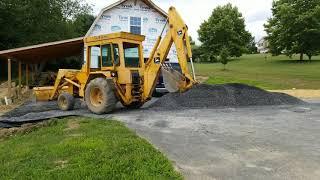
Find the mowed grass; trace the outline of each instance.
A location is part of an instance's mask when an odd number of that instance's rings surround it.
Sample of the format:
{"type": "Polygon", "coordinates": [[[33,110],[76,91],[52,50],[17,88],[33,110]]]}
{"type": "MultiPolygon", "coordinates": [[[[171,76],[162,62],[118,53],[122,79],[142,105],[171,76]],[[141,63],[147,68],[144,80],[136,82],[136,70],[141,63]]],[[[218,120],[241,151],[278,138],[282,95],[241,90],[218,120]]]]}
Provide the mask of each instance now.
{"type": "Polygon", "coordinates": [[[181,175],[175,171],[172,165],[168,159],[145,140],[140,138],[121,123],[115,121],[101,120],[86,118],[73,117],[60,120],[54,121],[53,125],[41,128],[29,133],[19,133],[11,137],[0,139],[0,179],[182,179],[181,175]]]}
{"type": "Polygon", "coordinates": [[[313,61],[298,62],[299,55],[295,55],[292,59],[286,56],[275,56],[260,54],[256,55],[245,55],[229,62],[227,66],[227,70],[224,71],[221,63],[205,64],[199,63],[195,64],[196,71],[198,75],[206,76],[210,77],[207,83],[211,84],[234,83],[243,83],[260,87],[266,89],[290,89],[294,88],[299,89],[320,89],[320,56],[313,57],[313,61]]]}

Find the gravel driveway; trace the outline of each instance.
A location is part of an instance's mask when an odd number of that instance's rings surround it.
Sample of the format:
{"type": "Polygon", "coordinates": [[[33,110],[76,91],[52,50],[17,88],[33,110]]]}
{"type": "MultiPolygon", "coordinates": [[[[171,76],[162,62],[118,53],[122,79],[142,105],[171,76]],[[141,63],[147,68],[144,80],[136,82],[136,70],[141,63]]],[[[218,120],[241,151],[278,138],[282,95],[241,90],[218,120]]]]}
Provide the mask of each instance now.
{"type": "MultiPolygon", "coordinates": [[[[274,106],[239,108],[205,109],[182,110],[176,111],[158,111],[145,109],[132,111],[126,110],[119,110],[111,115],[98,116],[90,114],[87,110],[78,109],[65,115],[79,115],[103,118],[115,118],[123,122],[130,128],[134,130],[141,136],[147,139],[168,156],[187,179],[238,179],[242,180],[253,179],[319,179],[320,175],[320,102],[317,100],[306,106],[274,106]]],[[[15,117],[16,120],[28,119],[30,116],[37,117],[60,114],[64,113],[53,108],[52,110],[30,114],[26,114],[20,117],[15,117]]]]}

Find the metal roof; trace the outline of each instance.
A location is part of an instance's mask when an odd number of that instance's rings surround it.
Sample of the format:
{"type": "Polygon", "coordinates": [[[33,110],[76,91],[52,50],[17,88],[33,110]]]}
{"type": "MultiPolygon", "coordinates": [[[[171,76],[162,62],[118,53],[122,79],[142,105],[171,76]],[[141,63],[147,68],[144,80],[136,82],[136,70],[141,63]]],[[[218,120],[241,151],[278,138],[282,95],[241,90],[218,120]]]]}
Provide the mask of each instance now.
{"type": "Polygon", "coordinates": [[[40,61],[44,61],[55,58],[68,57],[82,54],[83,48],[83,43],[84,37],[79,37],[81,38],[77,38],[59,41],[46,43],[35,45],[18,48],[0,51],[0,58],[3,59],[17,59],[23,61],[27,61],[31,63],[35,63],[40,61]]]}

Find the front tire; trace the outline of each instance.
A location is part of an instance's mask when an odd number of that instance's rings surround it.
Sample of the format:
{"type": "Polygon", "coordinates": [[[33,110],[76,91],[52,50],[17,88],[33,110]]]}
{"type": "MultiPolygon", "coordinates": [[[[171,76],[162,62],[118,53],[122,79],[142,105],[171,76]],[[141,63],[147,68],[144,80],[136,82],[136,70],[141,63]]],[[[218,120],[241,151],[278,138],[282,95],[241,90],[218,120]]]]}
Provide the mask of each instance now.
{"type": "Polygon", "coordinates": [[[85,101],[89,110],[94,113],[97,114],[103,114],[108,113],[114,110],[117,102],[116,96],[115,95],[111,84],[104,78],[98,78],[91,80],[87,87],[85,91],[85,101]]]}
{"type": "Polygon", "coordinates": [[[61,110],[65,111],[69,111],[74,109],[75,104],[75,100],[73,96],[71,94],[67,93],[61,93],[58,98],[58,105],[61,110]]]}

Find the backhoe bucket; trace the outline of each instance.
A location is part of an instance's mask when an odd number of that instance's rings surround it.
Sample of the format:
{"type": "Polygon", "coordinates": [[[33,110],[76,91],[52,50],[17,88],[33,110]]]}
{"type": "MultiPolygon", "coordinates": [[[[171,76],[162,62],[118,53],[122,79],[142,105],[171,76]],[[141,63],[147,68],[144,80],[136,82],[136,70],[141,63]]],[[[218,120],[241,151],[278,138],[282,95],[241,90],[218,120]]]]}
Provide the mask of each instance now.
{"type": "Polygon", "coordinates": [[[168,67],[162,66],[162,72],[164,85],[167,90],[172,93],[172,92],[176,92],[180,91],[180,86],[181,88],[182,83],[184,83],[184,78],[181,73],[175,70],[170,67],[168,67]]]}

